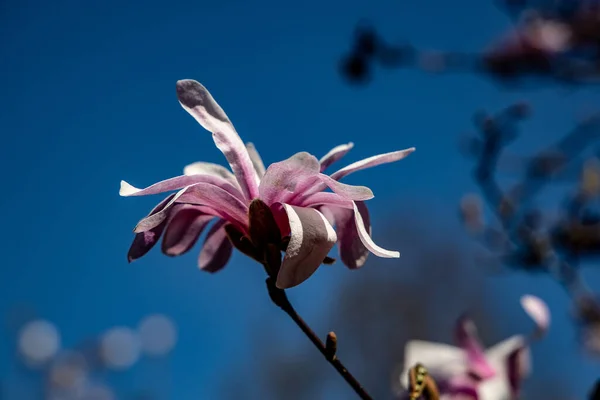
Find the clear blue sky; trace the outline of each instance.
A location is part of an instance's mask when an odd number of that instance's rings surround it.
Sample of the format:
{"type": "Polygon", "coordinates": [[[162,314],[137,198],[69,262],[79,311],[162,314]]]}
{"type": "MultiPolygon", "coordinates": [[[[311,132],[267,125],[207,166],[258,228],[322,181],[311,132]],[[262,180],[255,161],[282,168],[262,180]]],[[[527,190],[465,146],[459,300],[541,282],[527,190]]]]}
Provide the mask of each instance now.
{"type": "MultiPolygon", "coordinates": [[[[352,31],[359,18],[370,18],[389,40],[408,38],[421,47],[472,51],[482,48],[509,23],[490,1],[338,1],[306,0],[301,2],[224,0],[217,2],[156,2],[3,0],[0,4],[0,163],[4,188],[0,200],[4,228],[0,233],[3,257],[0,273],[0,315],[17,304],[27,303],[62,329],[67,346],[116,324],[133,325],[147,313],[164,312],[176,319],[181,333],[178,346],[169,363],[171,398],[183,400],[214,397],[219,377],[235,354],[245,354],[244,333],[255,317],[270,312],[285,325],[264,294],[262,269],[237,253],[226,270],[213,276],[199,272],[195,266],[196,251],[175,259],[164,257],[158,250],[128,266],[126,256],[135,223],[157,202],[156,198],[119,198],[118,189],[121,178],[139,187],[180,174],[184,165],[199,160],[226,163],[207,133],[179,106],[175,94],[175,80],[192,77],[206,85],[228,114],[244,140],[254,142],[268,164],[305,149],[319,157],[336,144],[352,141],[357,145],[348,157],[349,161],[414,145],[418,151],[402,162],[355,174],[348,182],[367,183],[375,193],[371,208],[375,225],[393,207],[429,204],[442,216],[441,228],[456,235],[456,204],[464,192],[474,190],[468,162],[456,151],[458,135],[471,129],[471,113],[480,108],[495,110],[524,97],[534,104],[536,118],[527,124],[529,136],[519,142],[522,150],[530,150],[569,129],[576,113],[598,99],[592,92],[570,93],[552,88],[524,93],[503,91],[494,83],[471,75],[431,75],[417,71],[378,71],[374,84],[362,90],[350,87],[336,73],[338,57],[348,48],[352,31]]],[[[582,370],[576,379],[582,397],[597,374],[597,367],[577,356],[573,331],[567,321],[565,296],[552,282],[515,275],[494,280],[494,287],[517,312],[516,299],[526,290],[546,298],[554,312],[555,323],[548,340],[537,347],[533,355],[553,352],[566,360],[555,371],[582,370]]],[[[290,294],[311,315],[330,286],[350,272],[339,266],[322,270],[290,294]]],[[[0,331],[0,377],[13,377],[8,331],[0,331]]],[[[410,253],[400,242],[394,248],[410,253]]],[[[403,268],[394,261],[389,268],[403,268]]]]}

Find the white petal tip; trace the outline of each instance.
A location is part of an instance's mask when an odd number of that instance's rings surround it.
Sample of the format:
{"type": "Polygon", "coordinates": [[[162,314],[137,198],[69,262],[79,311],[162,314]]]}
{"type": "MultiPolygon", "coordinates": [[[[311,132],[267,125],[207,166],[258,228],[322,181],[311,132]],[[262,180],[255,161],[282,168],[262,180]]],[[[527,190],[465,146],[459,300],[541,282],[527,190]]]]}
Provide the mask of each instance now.
{"type": "Polygon", "coordinates": [[[137,188],[136,188],[125,181],[123,179],[120,183],[120,186],[119,195],[124,197],[133,195],[141,190],[137,188]]]}
{"type": "Polygon", "coordinates": [[[550,313],[548,308],[545,302],[539,298],[535,296],[531,295],[525,295],[521,297],[521,305],[526,313],[530,316],[537,326],[540,331],[546,331],[550,324],[550,313]]]}

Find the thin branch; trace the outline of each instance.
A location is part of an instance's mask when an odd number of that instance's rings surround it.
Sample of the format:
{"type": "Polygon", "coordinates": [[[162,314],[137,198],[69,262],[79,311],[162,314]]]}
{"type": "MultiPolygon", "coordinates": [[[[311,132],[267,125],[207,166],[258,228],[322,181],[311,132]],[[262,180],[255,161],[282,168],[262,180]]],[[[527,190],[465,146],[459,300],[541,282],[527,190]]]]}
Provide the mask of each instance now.
{"type": "MultiPolygon", "coordinates": [[[[364,400],[372,400],[372,398],[366,391],[360,383],[348,370],[339,359],[335,353],[335,349],[333,345],[326,346],[321,340],[296,311],[290,302],[284,290],[280,289],[275,286],[275,280],[269,277],[266,281],[267,287],[270,297],[274,304],[281,308],[296,324],[313,344],[352,388],[359,397],[364,400]]],[[[328,337],[328,342],[332,343],[335,341],[329,338],[336,337],[330,333],[328,337]]]]}

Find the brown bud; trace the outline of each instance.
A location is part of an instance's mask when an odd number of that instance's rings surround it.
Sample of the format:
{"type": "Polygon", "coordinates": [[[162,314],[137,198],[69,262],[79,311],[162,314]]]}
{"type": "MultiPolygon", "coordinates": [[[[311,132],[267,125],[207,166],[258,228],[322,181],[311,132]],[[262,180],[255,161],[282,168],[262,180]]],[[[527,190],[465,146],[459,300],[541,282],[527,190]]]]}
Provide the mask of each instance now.
{"type": "Polygon", "coordinates": [[[334,331],[328,333],[326,340],[325,349],[326,347],[327,354],[329,358],[333,359],[336,357],[337,347],[337,337],[334,331]]]}

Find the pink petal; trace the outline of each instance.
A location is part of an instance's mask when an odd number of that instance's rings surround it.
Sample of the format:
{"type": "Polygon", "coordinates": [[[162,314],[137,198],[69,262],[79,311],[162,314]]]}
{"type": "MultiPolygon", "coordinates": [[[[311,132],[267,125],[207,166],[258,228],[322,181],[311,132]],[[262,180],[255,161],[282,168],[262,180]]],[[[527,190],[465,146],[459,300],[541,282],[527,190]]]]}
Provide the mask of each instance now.
{"type": "Polygon", "coordinates": [[[357,171],[376,166],[401,160],[416,150],[414,147],[407,149],[374,156],[353,163],[339,170],[331,175],[332,179],[338,180],[348,175],[357,171]]]}
{"type": "Polygon", "coordinates": [[[354,146],[353,142],[349,142],[349,143],[336,146],[332,149],[324,156],[319,160],[321,166],[319,171],[322,172],[328,168],[332,164],[340,159],[348,153],[354,146]]]}
{"type": "Polygon", "coordinates": [[[163,210],[145,218],[139,222],[134,231],[139,232],[148,230],[158,225],[167,218],[170,209],[176,202],[180,203],[207,206],[207,210],[212,214],[233,223],[244,232],[247,225],[247,206],[238,199],[226,191],[216,186],[206,183],[199,183],[185,188],[176,193],[169,203],[165,206],[163,210]]]}
{"type": "Polygon", "coordinates": [[[386,258],[400,258],[400,253],[396,251],[392,251],[384,249],[375,244],[371,237],[371,233],[367,231],[365,227],[366,225],[358,208],[354,203],[354,216],[358,234],[361,241],[366,248],[372,253],[379,257],[386,258]]]}
{"type": "Polygon", "coordinates": [[[327,192],[319,192],[300,198],[294,205],[302,207],[311,207],[313,208],[320,205],[327,205],[339,207],[347,209],[353,210],[353,205],[352,201],[339,195],[335,193],[327,192]]]}
{"type": "Polygon", "coordinates": [[[341,196],[350,200],[358,201],[362,201],[372,199],[374,196],[372,191],[368,187],[362,186],[357,186],[345,184],[338,181],[324,174],[320,174],[319,177],[322,182],[326,185],[335,193],[341,196]]]}
{"type": "MultiPolygon", "coordinates": [[[[164,222],[146,231],[137,233],[132,243],[128,252],[128,261],[131,262],[143,256],[150,251],[159,240],[166,225],[166,219],[164,222]]],[[[148,215],[151,216],[161,211],[171,200],[175,196],[172,194],[159,203],[156,207],[154,207],[148,215]]]]}
{"type": "Polygon", "coordinates": [[[276,286],[281,289],[291,288],[301,283],[311,276],[321,264],[337,240],[335,231],[320,212],[311,208],[304,208],[283,204],[288,217],[291,234],[291,238],[277,278],[276,286]]]}
{"type": "Polygon", "coordinates": [[[162,250],[164,254],[171,256],[178,256],[190,250],[196,242],[203,230],[214,217],[205,213],[206,210],[201,206],[184,205],[182,209],[177,212],[170,220],[164,235],[162,243],[162,250]]]}
{"type": "MultiPolygon", "coordinates": [[[[338,246],[340,257],[343,263],[351,269],[356,269],[363,266],[369,254],[369,250],[363,244],[359,236],[354,215],[354,209],[348,209],[328,206],[324,206],[333,217],[335,222],[335,227],[338,239],[338,246]]],[[[371,229],[369,214],[366,205],[362,202],[356,202],[356,205],[361,214],[367,232],[370,236],[371,229]]]]}
{"type": "Polygon", "coordinates": [[[213,273],[218,271],[226,265],[230,258],[232,253],[233,247],[224,228],[228,221],[218,220],[211,228],[208,233],[199,256],[198,265],[204,271],[213,273]]]}
{"type": "Polygon", "coordinates": [[[491,378],[495,375],[495,371],[486,359],[485,354],[479,342],[479,340],[476,327],[472,321],[466,318],[460,318],[457,324],[456,333],[456,339],[458,344],[466,353],[469,371],[475,374],[482,380],[491,378]]]}
{"type": "Polygon", "coordinates": [[[289,236],[291,235],[289,220],[285,209],[282,203],[276,202],[278,203],[273,203],[270,207],[276,222],[278,226],[281,233],[282,237],[289,236]]]}
{"type": "Polygon", "coordinates": [[[246,146],[248,152],[251,160],[258,176],[261,178],[264,176],[266,170],[262,159],[255,147],[253,143],[247,143],[246,146]]]}
{"type": "Polygon", "coordinates": [[[144,189],[137,188],[122,180],[119,194],[125,197],[151,195],[180,189],[198,183],[208,183],[220,187],[233,195],[243,200],[244,198],[237,184],[238,183],[233,184],[218,176],[204,174],[206,175],[185,175],[176,177],[161,181],[144,189]]]}
{"type": "Polygon", "coordinates": [[[222,178],[238,187],[239,185],[236,178],[234,174],[225,167],[221,165],[212,163],[199,161],[200,162],[195,162],[184,167],[183,173],[188,176],[195,175],[210,175],[222,178]]]}
{"type": "Polygon", "coordinates": [[[259,191],[261,199],[268,205],[285,200],[285,197],[299,193],[299,185],[312,177],[319,175],[320,166],[317,159],[313,156],[306,152],[299,152],[287,159],[270,165],[260,183],[259,191]]]}
{"type": "Polygon", "coordinates": [[[183,108],[195,118],[204,128],[212,133],[215,144],[223,153],[228,161],[245,195],[248,200],[258,197],[258,184],[259,180],[247,150],[228,117],[211,95],[208,90],[197,81],[187,79],[178,81],[176,86],[178,99],[183,108]]]}
{"type": "Polygon", "coordinates": [[[526,313],[530,316],[535,323],[538,331],[541,334],[545,333],[549,327],[551,318],[549,310],[545,302],[539,298],[535,296],[531,295],[526,295],[521,297],[521,304],[526,313]]]}

